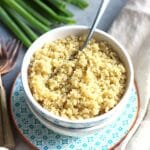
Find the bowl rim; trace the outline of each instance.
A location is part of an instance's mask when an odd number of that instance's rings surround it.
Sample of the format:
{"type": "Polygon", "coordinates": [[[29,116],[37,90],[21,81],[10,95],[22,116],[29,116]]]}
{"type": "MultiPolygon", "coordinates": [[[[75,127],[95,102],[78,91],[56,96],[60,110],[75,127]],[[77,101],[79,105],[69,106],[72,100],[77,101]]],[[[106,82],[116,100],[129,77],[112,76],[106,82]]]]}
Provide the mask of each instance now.
{"type": "Polygon", "coordinates": [[[88,26],[78,25],[67,25],[69,26],[58,27],[45,33],[38,38],[38,39],[34,41],[28,49],[23,59],[21,70],[21,74],[22,82],[24,89],[29,101],[34,105],[34,107],[47,116],[56,120],[59,120],[60,122],[76,124],[84,124],[94,122],[98,122],[96,121],[104,119],[106,118],[116,111],[123,103],[125,100],[125,98],[129,93],[131,89],[133,83],[134,73],[133,67],[130,56],[129,55],[123,46],[113,37],[107,33],[99,29],[96,29],[95,32],[107,38],[117,45],[123,53],[127,61],[128,68],[129,72],[129,77],[128,84],[124,93],[122,97],[117,105],[107,112],[98,116],[91,118],[80,120],[71,120],[58,116],[47,110],[42,107],[33,97],[29,87],[28,80],[28,64],[25,62],[30,58],[31,60],[32,55],[29,54],[34,50],[34,45],[50,34],[56,32],[69,29],[76,29],[88,30],[89,28],[88,26]]]}

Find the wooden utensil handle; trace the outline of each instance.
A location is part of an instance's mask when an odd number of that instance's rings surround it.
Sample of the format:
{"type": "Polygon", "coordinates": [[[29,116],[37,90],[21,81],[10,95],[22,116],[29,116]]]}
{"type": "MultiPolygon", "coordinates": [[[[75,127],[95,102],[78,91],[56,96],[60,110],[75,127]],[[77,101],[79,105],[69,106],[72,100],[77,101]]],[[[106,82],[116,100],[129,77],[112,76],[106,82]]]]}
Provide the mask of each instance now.
{"type": "Polygon", "coordinates": [[[1,75],[0,78],[0,98],[2,109],[1,108],[2,112],[2,121],[3,125],[4,141],[4,146],[10,148],[16,147],[15,146],[15,144],[13,135],[10,122],[8,112],[7,106],[6,93],[3,85],[2,82],[1,75]]]}
{"type": "Polygon", "coordinates": [[[0,103],[0,146],[3,146],[4,144],[4,139],[3,134],[4,136],[3,130],[2,117],[2,111],[1,100],[0,103]]]}

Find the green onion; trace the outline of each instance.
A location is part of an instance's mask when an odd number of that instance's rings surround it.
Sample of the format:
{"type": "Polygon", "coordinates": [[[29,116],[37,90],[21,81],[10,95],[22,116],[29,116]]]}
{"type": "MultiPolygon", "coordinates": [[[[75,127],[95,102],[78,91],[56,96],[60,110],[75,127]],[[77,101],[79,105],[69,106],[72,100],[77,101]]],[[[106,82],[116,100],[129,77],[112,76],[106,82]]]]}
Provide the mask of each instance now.
{"type": "Polygon", "coordinates": [[[50,2],[54,5],[60,7],[58,8],[65,9],[66,7],[66,3],[61,0],[47,0],[50,2]]]}
{"type": "Polygon", "coordinates": [[[50,29],[49,28],[37,20],[27,11],[20,5],[14,0],[2,0],[7,6],[13,9],[21,15],[23,16],[21,17],[23,17],[35,27],[35,29],[36,29],[42,32],[46,32],[50,29]]]}
{"type": "Polygon", "coordinates": [[[68,24],[72,24],[75,23],[75,20],[62,16],[60,16],[53,11],[53,10],[40,0],[32,0],[35,2],[42,8],[44,9],[42,10],[44,10],[52,17],[56,20],[60,22],[68,24]]]}
{"type": "Polygon", "coordinates": [[[14,19],[11,19],[5,10],[0,6],[0,18],[3,23],[7,25],[7,27],[11,29],[11,30],[23,43],[26,47],[29,47],[31,44],[31,42],[28,38],[21,30],[17,24],[12,20],[14,19]]]}
{"type": "Polygon", "coordinates": [[[61,6],[61,4],[59,6],[59,3],[64,3],[62,0],[55,0],[57,1],[53,0],[49,0],[47,1],[60,11],[60,13],[68,17],[72,17],[74,15],[67,9],[66,8],[66,7],[61,6]],[[59,1],[59,2],[58,3],[58,1],[59,1]]]}
{"type": "Polygon", "coordinates": [[[26,1],[20,0],[16,0],[22,7],[23,5],[24,10],[25,9],[37,19],[44,24],[49,27],[51,24],[51,22],[40,14],[35,10],[28,4],[27,5],[26,1]]]}
{"type": "Polygon", "coordinates": [[[62,23],[68,24],[72,24],[76,22],[73,18],[70,18],[74,15],[67,9],[67,3],[70,3],[79,7],[82,9],[87,8],[88,4],[86,0],[0,0],[0,19],[24,44],[28,48],[31,44],[31,42],[38,38],[38,34],[33,31],[37,31],[39,33],[43,33],[49,31],[50,27],[55,26],[62,23]]]}
{"type": "Polygon", "coordinates": [[[88,7],[88,2],[85,0],[64,0],[64,1],[72,4],[82,9],[86,9],[84,8],[88,7]]]}
{"type": "Polygon", "coordinates": [[[20,26],[32,41],[36,40],[38,37],[26,24],[27,23],[22,22],[22,20],[20,19],[22,19],[17,13],[10,9],[9,8],[5,8],[6,10],[12,18],[14,18],[17,24],[20,25],[20,26]]]}

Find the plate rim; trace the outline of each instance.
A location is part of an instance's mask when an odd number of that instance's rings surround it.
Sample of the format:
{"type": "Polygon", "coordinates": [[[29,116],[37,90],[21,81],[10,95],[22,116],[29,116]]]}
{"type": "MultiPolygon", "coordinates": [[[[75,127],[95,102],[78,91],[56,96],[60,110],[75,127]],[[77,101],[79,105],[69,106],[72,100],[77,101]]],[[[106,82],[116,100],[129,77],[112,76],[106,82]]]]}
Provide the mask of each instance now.
{"type": "MultiPolygon", "coordinates": [[[[21,75],[20,71],[16,76],[12,85],[9,98],[8,101],[8,108],[10,116],[11,122],[12,120],[13,125],[15,128],[18,134],[27,145],[28,146],[34,150],[39,150],[38,146],[37,148],[36,145],[32,144],[29,139],[25,136],[24,135],[18,127],[15,120],[12,109],[11,105],[12,99],[13,90],[17,79],[20,77],[18,76],[22,76],[21,75]]],[[[141,105],[140,103],[140,99],[139,92],[136,81],[134,79],[134,85],[137,95],[136,93],[137,101],[137,110],[135,116],[135,118],[134,118],[132,123],[131,124],[130,128],[129,128],[127,133],[116,143],[111,147],[110,146],[109,150],[113,150],[119,146],[124,140],[130,132],[136,123],[137,119],[139,115],[140,105],[141,105]]]]}

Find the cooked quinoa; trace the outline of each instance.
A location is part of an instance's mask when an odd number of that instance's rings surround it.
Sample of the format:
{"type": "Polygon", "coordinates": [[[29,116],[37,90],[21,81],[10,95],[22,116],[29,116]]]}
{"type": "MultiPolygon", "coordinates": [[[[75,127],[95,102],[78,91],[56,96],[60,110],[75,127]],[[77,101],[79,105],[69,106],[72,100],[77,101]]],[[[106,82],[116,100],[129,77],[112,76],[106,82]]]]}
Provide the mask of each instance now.
{"type": "Polygon", "coordinates": [[[107,43],[103,41],[97,41],[94,39],[91,40],[87,46],[83,51],[79,51],[85,38],[84,36],[68,36],[68,37],[51,42],[47,42],[43,47],[38,49],[35,53],[30,63],[28,72],[29,86],[34,97],[36,101],[40,103],[44,108],[57,115],[71,120],[84,119],[91,118],[102,114],[108,111],[114,107],[120,100],[125,90],[126,86],[126,70],[123,64],[120,60],[116,52],[114,52],[111,46],[107,43]],[[78,52],[73,58],[69,57],[76,52],[78,52]]]}

